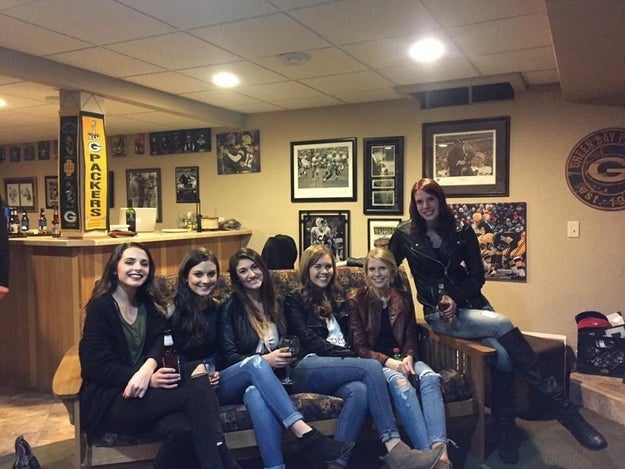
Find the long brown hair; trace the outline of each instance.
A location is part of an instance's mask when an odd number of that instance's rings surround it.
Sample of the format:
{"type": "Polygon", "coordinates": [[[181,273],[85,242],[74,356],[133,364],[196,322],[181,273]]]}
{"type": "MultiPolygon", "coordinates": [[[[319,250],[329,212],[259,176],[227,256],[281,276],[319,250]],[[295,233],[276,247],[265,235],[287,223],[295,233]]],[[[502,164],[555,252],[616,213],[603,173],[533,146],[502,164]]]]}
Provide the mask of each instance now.
{"type": "Polygon", "coordinates": [[[411,226],[412,232],[419,236],[424,235],[427,230],[426,222],[418,212],[414,196],[417,191],[421,190],[432,196],[436,197],[439,203],[439,211],[438,224],[436,228],[436,232],[444,237],[455,231],[456,223],[453,213],[447,203],[444,191],[440,185],[435,181],[429,178],[422,178],[414,184],[411,190],[411,199],[409,208],[409,212],[411,219],[411,226]]]}
{"type": "Polygon", "coordinates": [[[264,337],[264,325],[271,321],[275,323],[282,334],[287,327],[281,312],[276,303],[274,290],[271,278],[270,273],[261,255],[249,248],[240,248],[231,257],[229,261],[229,272],[231,279],[233,294],[245,305],[248,321],[259,337],[264,337]],[[263,311],[260,311],[253,303],[250,298],[237,273],[237,267],[240,260],[248,259],[255,263],[260,269],[263,275],[263,279],[260,291],[260,300],[263,306],[263,311]]]}
{"type": "Polygon", "coordinates": [[[343,299],[339,294],[339,290],[336,281],[336,273],[337,273],[335,256],[329,247],[323,244],[315,244],[309,246],[302,254],[298,272],[298,276],[301,286],[301,290],[305,305],[307,309],[312,310],[314,315],[324,318],[328,318],[333,314],[334,310],[343,299]],[[330,255],[333,271],[333,275],[328,287],[322,289],[315,285],[310,278],[310,269],[325,255],[330,255]]]}

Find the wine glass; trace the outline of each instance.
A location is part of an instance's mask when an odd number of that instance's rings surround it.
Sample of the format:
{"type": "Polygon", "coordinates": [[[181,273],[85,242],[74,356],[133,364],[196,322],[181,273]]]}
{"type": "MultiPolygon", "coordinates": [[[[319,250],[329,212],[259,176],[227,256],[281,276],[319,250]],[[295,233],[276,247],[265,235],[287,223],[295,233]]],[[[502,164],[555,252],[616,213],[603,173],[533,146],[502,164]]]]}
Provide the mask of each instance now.
{"type": "MultiPolygon", "coordinates": [[[[279,344],[279,348],[287,348],[293,357],[296,357],[299,352],[300,344],[299,337],[295,335],[286,335],[281,337],[279,344]]],[[[290,365],[285,368],[285,377],[280,381],[286,385],[290,385],[294,384],[294,382],[290,375],[291,369],[290,365]]]]}

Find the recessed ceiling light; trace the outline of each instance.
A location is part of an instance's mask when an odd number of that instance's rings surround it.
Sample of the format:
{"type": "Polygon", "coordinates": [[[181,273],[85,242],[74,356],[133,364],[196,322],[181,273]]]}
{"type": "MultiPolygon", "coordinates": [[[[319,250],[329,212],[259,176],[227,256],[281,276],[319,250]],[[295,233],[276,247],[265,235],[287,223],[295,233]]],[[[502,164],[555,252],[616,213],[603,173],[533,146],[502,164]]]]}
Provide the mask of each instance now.
{"type": "Polygon", "coordinates": [[[229,72],[218,72],[212,76],[212,82],[217,86],[227,88],[237,86],[240,82],[239,78],[235,75],[229,72]]]}
{"type": "Polygon", "coordinates": [[[409,48],[409,55],[415,60],[421,62],[431,62],[436,60],[443,56],[445,48],[440,40],[433,38],[425,38],[418,41],[409,48]]]}
{"type": "Polygon", "coordinates": [[[0,107],[5,107],[7,106],[7,102],[4,99],[0,98],[0,107]]]}

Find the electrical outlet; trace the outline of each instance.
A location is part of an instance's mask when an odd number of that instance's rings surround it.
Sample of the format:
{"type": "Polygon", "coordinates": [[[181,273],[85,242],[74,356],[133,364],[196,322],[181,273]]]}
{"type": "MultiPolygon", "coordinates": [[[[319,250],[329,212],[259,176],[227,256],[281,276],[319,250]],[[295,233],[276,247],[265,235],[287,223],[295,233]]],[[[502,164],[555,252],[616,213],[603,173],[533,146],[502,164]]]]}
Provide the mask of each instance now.
{"type": "Polygon", "coordinates": [[[580,228],[579,221],[568,221],[567,226],[567,237],[572,238],[576,238],[580,237],[580,228]]]}

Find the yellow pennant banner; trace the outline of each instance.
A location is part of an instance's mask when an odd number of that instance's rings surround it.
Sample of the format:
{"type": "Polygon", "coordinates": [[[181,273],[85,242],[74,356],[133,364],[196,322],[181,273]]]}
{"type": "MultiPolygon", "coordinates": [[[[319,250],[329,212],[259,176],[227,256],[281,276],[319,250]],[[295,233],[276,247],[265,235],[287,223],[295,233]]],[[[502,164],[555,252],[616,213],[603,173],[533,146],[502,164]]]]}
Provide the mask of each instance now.
{"type": "Polygon", "coordinates": [[[96,114],[81,113],[81,134],[83,146],[84,170],[84,221],[84,227],[86,231],[107,229],[107,222],[108,200],[107,196],[108,182],[106,142],[104,126],[104,116],[96,114]]]}

